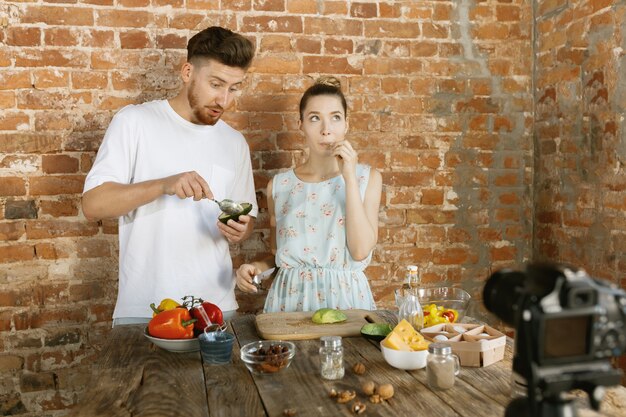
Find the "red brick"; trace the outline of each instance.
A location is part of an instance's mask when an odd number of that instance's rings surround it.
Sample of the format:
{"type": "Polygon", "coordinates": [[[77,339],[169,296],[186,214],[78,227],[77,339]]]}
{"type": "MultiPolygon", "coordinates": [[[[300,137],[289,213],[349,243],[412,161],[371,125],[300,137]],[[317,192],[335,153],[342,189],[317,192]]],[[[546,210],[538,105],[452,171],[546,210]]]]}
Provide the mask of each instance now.
{"type": "Polygon", "coordinates": [[[25,231],[25,223],[22,221],[4,221],[0,223],[0,241],[13,241],[18,240],[24,235],[25,231]]]}
{"type": "Polygon", "coordinates": [[[41,215],[48,215],[54,217],[58,217],[77,216],[79,212],[79,202],[74,199],[62,198],[58,200],[41,200],[40,205],[41,215]]]}
{"type": "Polygon", "coordinates": [[[29,118],[27,114],[20,112],[11,112],[7,111],[0,115],[0,130],[17,130],[25,126],[29,126],[29,118]]]}
{"type": "Polygon", "coordinates": [[[443,190],[439,189],[421,189],[422,197],[420,201],[422,205],[442,205],[444,200],[443,195],[443,190]]]}
{"type": "MultiPolygon", "coordinates": [[[[44,32],[44,41],[46,45],[51,46],[74,46],[79,44],[79,40],[76,35],[76,31],[71,29],[55,27],[56,28],[46,28],[44,32]]],[[[39,45],[41,43],[38,41],[31,46],[39,45]]]]}
{"type": "Polygon", "coordinates": [[[340,55],[349,54],[353,53],[353,42],[350,40],[327,39],[324,45],[326,54],[340,55]]]}
{"type": "Polygon", "coordinates": [[[410,19],[420,18],[415,13],[411,13],[415,10],[411,4],[412,3],[398,4],[392,4],[385,2],[379,2],[379,12],[381,18],[400,18],[403,14],[403,8],[409,9],[407,10],[406,17],[410,19]]]}
{"type": "Polygon", "coordinates": [[[33,72],[34,83],[32,87],[42,89],[56,87],[69,87],[69,73],[65,71],[56,70],[40,69],[36,69],[33,72]]]}
{"type": "Polygon", "coordinates": [[[396,39],[401,38],[414,39],[419,37],[421,33],[418,25],[413,22],[402,22],[390,20],[366,20],[364,28],[366,37],[371,38],[391,38],[396,39]]]}
{"type": "Polygon", "coordinates": [[[170,27],[173,29],[195,29],[202,21],[205,17],[205,15],[201,13],[183,13],[179,11],[171,16],[170,17],[170,27]]]}
{"type": "Polygon", "coordinates": [[[500,247],[492,247],[490,250],[490,257],[492,261],[498,261],[515,260],[517,256],[517,249],[513,246],[504,246],[500,247]]]}
{"type": "Polygon", "coordinates": [[[365,19],[377,17],[377,5],[373,3],[351,3],[350,15],[353,17],[360,18],[367,18],[365,19]]]}
{"type": "Polygon", "coordinates": [[[79,162],[77,158],[67,155],[42,155],[42,168],[43,172],[52,174],[57,173],[74,173],[78,172],[78,164],[79,162]]]}
{"type": "Polygon", "coordinates": [[[435,24],[427,22],[422,22],[422,36],[427,39],[445,39],[449,37],[449,29],[448,25],[442,24],[435,24]]]}
{"type": "Polygon", "coordinates": [[[288,73],[296,74],[300,72],[301,66],[300,60],[297,56],[292,54],[286,55],[277,55],[273,54],[255,58],[253,65],[253,71],[260,73],[277,74],[275,73],[290,74],[288,73]]]}
{"type": "Polygon", "coordinates": [[[462,248],[448,248],[444,250],[436,250],[433,252],[432,261],[434,264],[441,265],[460,265],[466,263],[476,263],[476,255],[471,255],[468,249],[462,248]]]}
{"type": "Polygon", "coordinates": [[[94,26],[94,21],[93,17],[94,13],[92,9],[87,7],[78,7],[74,6],[70,7],[44,6],[34,5],[29,5],[21,15],[21,23],[26,23],[43,24],[51,26],[94,26]]]}
{"type": "Polygon", "coordinates": [[[15,94],[14,92],[6,91],[0,91],[0,109],[6,109],[15,107],[16,103],[16,99],[15,94]]]}
{"type": "Polygon", "coordinates": [[[156,41],[156,47],[162,49],[185,49],[187,45],[187,37],[171,33],[173,34],[157,35],[156,41]]]}
{"type": "Polygon", "coordinates": [[[76,246],[78,258],[84,259],[85,258],[106,258],[111,256],[111,249],[110,244],[107,240],[99,239],[90,239],[88,240],[82,240],[78,241],[76,246]]]}
{"type": "Polygon", "coordinates": [[[318,10],[318,2],[312,2],[309,0],[286,0],[287,4],[286,7],[286,11],[290,13],[295,15],[310,14],[317,14],[318,10]]]}
{"type": "Polygon", "coordinates": [[[25,181],[23,178],[13,177],[2,177],[2,181],[0,181],[0,196],[18,196],[25,195],[26,189],[25,185],[25,181]]]}
{"type": "Polygon", "coordinates": [[[30,185],[29,190],[31,195],[47,195],[70,194],[75,194],[82,193],[83,186],[85,177],[82,175],[66,175],[62,176],[38,176],[30,177],[29,181],[30,185]]]}
{"type": "MultiPolygon", "coordinates": [[[[37,258],[41,259],[54,260],[60,259],[69,258],[70,254],[62,245],[57,246],[50,243],[36,243],[35,246],[35,251],[37,258]]],[[[71,255],[74,255],[73,251],[71,255]]]]}
{"type": "Polygon", "coordinates": [[[6,44],[10,46],[37,46],[41,45],[41,29],[32,27],[9,27],[7,30],[7,39],[6,44]]]}
{"type": "Polygon", "coordinates": [[[120,38],[120,44],[122,49],[144,49],[152,47],[152,42],[147,32],[143,31],[134,31],[124,31],[119,34],[120,38]]]}
{"type": "Polygon", "coordinates": [[[92,236],[98,232],[98,227],[95,222],[89,223],[67,220],[39,220],[35,221],[29,221],[26,228],[28,239],[45,239],[61,237],[92,236]]]}
{"type": "Polygon", "coordinates": [[[322,56],[303,56],[303,71],[306,73],[330,73],[338,75],[339,74],[361,74],[362,72],[361,68],[354,67],[347,58],[343,58],[322,56]]]}
{"type": "Polygon", "coordinates": [[[97,25],[100,27],[122,27],[145,28],[153,21],[150,13],[146,11],[99,9],[95,12],[97,17],[97,25]]]}
{"type": "Polygon", "coordinates": [[[15,67],[71,67],[82,68],[87,67],[89,60],[88,52],[73,50],[68,51],[64,50],[46,49],[42,51],[29,49],[31,50],[25,50],[20,54],[15,57],[15,67]]]}
{"type": "Polygon", "coordinates": [[[7,245],[5,242],[0,245],[0,264],[4,263],[29,261],[35,258],[34,248],[32,245],[23,243],[7,245]]]}
{"type": "Polygon", "coordinates": [[[347,3],[344,1],[325,0],[323,6],[323,13],[326,15],[348,15],[347,3]]]}
{"type": "MultiPolygon", "coordinates": [[[[221,0],[221,10],[238,10],[240,11],[251,10],[251,0],[221,0]]],[[[197,2],[198,8],[207,8],[205,7],[199,7],[200,5],[205,4],[211,4],[213,8],[219,8],[218,3],[210,0],[193,0],[197,2]]]]}
{"type": "Polygon", "coordinates": [[[116,72],[111,75],[111,83],[114,90],[120,90],[124,91],[133,90],[137,90],[141,89],[141,80],[139,75],[135,73],[116,72]]]}
{"type": "Polygon", "coordinates": [[[98,72],[94,71],[84,72],[76,71],[71,73],[72,85],[74,89],[105,89],[108,83],[107,74],[104,72],[98,72]]]}
{"type": "Polygon", "coordinates": [[[307,53],[312,54],[321,54],[321,41],[313,39],[297,38],[295,42],[295,48],[297,52],[307,53]]]}
{"type": "Polygon", "coordinates": [[[253,0],[252,5],[254,10],[270,11],[281,12],[285,12],[285,0],[253,0]]]}
{"type": "Polygon", "coordinates": [[[410,210],[407,210],[407,222],[410,224],[454,224],[456,221],[456,213],[452,211],[448,211],[437,209],[414,209],[410,210]]]}
{"type": "Polygon", "coordinates": [[[416,59],[390,59],[370,58],[366,58],[364,64],[364,70],[365,74],[370,74],[374,75],[381,74],[390,74],[397,75],[402,74],[411,75],[421,73],[423,69],[422,64],[422,60],[416,59]]]}
{"type": "Polygon", "coordinates": [[[304,33],[310,35],[316,36],[325,35],[335,35],[343,37],[354,36],[362,36],[363,28],[363,22],[356,20],[350,20],[326,18],[316,18],[304,17],[304,33]]]}
{"type": "Polygon", "coordinates": [[[245,32],[292,33],[302,33],[303,29],[302,18],[295,16],[243,16],[241,31],[245,32]]]}

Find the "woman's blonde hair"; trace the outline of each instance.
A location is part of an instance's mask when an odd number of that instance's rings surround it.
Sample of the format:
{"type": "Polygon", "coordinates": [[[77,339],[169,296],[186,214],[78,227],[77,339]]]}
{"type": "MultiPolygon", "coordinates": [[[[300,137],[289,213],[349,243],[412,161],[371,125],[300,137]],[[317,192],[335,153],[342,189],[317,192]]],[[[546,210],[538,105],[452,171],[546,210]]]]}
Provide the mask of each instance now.
{"type": "Polygon", "coordinates": [[[312,97],[323,95],[335,96],[340,99],[344,112],[344,117],[347,117],[347,105],[345,97],[341,90],[341,83],[339,79],[333,76],[320,76],[315,81],[313,85],[306,90],[301,99],[299,107],[300,120],[303,120],[304,109],[305,109],[308,102],[312,97]]]}

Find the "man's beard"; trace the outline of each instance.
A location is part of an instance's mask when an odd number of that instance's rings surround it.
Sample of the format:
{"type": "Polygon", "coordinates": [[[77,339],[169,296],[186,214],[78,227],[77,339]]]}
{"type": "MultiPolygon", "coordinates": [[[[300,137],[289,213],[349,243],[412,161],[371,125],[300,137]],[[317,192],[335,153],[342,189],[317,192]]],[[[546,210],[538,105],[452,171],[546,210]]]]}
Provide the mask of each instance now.
{"type": "Polygon", "coordinates": [[[214,125],[220,120],[221,114],[217,117],[209,115],[206,107],[199,104],[199,99],[195,92],[195,81],[192,81],[189,87],[187,96],[190,107],[192,111],[193,116],[191,121],[195,124],[208,125],[214,125]]]}

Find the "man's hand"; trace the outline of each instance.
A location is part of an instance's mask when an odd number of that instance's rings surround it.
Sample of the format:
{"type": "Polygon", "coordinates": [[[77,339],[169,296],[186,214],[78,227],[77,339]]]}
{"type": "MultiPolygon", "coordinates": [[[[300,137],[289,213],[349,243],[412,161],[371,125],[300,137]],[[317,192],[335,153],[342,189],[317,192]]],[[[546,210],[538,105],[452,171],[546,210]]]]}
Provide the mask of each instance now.
{"type": "Polygon", "coordinates": [[[254,227],[254,218],[247,215],[240,215],[237,223],[231,218],[226,225],[219,221],[216,223],[220,231],[230,243],[238,243],[248,238],[252,232],[254,227]]]}
{"type": "Polygon", "coordinates": [[[190,171],[168,177],[162,179],[163,189],[164,194],[178,196],[181,200],[192,196],[195,201],[199,201],[204,197],[211,199],[215,198],[206,180],[200,176],[196,171],[190,171]]]}

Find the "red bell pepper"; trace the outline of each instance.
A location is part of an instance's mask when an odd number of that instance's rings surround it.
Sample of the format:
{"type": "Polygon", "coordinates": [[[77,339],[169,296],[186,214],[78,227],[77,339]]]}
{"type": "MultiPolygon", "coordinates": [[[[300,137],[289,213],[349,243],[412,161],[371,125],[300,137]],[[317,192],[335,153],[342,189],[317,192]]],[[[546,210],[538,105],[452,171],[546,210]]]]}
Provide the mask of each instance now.
{"type": "Polygon", "coordinates": [[[207,301],[205,301],[200,298],[196,298],[192,296],[187,296],[183,298],[184,302],[183,305],[190,305],[190,309],[189,309],[191,316],[197,320],[194,326],[196,330],[203,331],[208,325],[199,308],[203,308],[206,313],[211,324],[217,324],[221,326],[224,322],[223,318],[223,314],[221,310],[218,306],[207,301]]]}
{"type": "Polygon", "coordinates": [[[194,337],[194,326],[196,319],[192,318],[189,311],[185,308],[180,307],[171,310],[167,310],[159,313],[151,319],[148,325],[148,331],[151,336],[166,339],[189,339],[194,337]]]}

